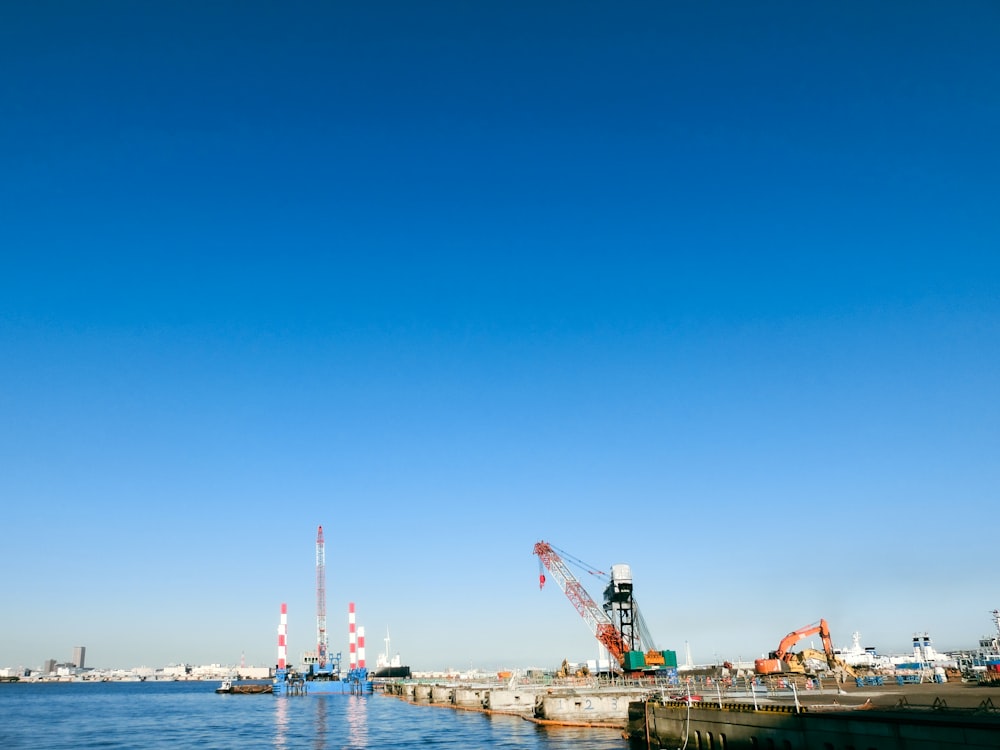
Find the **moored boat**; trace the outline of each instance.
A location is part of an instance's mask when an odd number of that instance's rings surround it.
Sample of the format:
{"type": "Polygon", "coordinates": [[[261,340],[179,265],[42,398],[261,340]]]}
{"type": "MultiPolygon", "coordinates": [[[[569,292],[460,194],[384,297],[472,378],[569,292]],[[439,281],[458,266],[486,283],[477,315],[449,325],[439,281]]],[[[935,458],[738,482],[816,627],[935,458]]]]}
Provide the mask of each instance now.
{"type": "Polygon", "coordinates": [[[411,677],[411,670],[409,666],[402,665],[399,654],[390,657],[390,639],[387,627],[387,634],[384,640],[386,645],[385,652],[378,654],[376,666],[373,676],[376,679],[398,679],[411,677]]]}
{"type": "Polygon", "coordinates": [[[273,692],[273,686],[268,683],[239,683],[230,678],[225,678],[215,692],[218,694],[269,694],[273,692]]]}

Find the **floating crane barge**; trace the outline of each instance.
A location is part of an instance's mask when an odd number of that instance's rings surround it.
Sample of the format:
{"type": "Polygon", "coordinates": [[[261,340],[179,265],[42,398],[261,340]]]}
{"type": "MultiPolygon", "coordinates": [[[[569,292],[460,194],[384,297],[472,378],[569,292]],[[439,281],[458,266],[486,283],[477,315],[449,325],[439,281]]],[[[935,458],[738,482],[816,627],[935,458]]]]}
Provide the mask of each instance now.
{"type": "Polygon", "coordinates": [[[348,621],[349,625],[349,667],[346,673],[341,670],[341,652],[332,655],[329,651],[326,609],[325,562],[325,543],[322,525],[317,530],[316,549],[317,646],[314,657],[307,657],[308,668],[302,673],[289,669],[287,662],[287,604],[281,604],[281,617],[278,632],[278,663],[274,680],[274,693],[282,695],[337,694],[363,695],[373,692],[373,686],[365,662],[364,628],[355,626],[355,603],[349,603],[348,621]]]}

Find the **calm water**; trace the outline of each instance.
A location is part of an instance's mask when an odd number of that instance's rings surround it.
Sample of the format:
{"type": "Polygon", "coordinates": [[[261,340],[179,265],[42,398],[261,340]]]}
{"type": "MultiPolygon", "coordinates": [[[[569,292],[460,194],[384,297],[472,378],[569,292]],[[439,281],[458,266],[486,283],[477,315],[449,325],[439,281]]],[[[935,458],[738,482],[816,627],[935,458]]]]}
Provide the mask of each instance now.
{"type": "Polygon", "coordinates": [[[408,704],[396,698],[381,696],[329,696],[215,695],[215,682],[150,683],[0,684],[0,746],[3,750],[81,748],[127,748],[132,749],[199,748],[223,750],[284,749],[437,748],[516,748],[520,750],[624,750],[628,745],[617,730],[545,728],[512,716],[493,716],[439,707],[408,704]]]}

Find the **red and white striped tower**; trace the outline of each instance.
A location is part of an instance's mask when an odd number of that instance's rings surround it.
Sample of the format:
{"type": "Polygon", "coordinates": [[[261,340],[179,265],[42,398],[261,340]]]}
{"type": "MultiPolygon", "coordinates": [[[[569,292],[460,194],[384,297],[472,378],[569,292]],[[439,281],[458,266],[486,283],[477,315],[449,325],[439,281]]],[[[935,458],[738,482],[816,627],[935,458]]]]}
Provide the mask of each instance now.
{"type": "Polygon", "coordinates": [[[282,602],[278,633],[278,669],[283,671],[286,667],[287,647],[286,639],[287,635],[287,604],[282,602]]]}
{"type": "Polygon", "coordinates": [[[355,604],[350,601],[349,606],[348,620],[349,628],[349,669],[355,669],[357,666],[357,638],[355,618],[355,604]]]}
{"type": "Polygon", "coordinates": [[[364,626],[358,626],[358,667],[362,669],[366,668],[365,649],[365,631],[364,626]]]}

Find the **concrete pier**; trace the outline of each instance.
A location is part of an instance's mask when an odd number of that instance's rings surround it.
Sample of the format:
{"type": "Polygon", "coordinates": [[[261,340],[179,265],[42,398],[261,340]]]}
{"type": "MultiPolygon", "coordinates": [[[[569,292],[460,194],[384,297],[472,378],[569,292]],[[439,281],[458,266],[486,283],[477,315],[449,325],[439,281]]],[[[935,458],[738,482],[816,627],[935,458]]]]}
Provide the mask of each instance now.
{"type": "Polygon", "coordinates": [[[486,709],[485,701],[489,691],[486,687],[456,687],[453,696],[453,702],[456,707],[474,709],[486,709]]]}
{"type": "Polygon", "coordinates": [[[533,689],[527,688],[520,689],[516,688],[495,688],[487,691],[483,706],[486,710],[533,715],[538,688],[533,689]]]}
{"type": "Polygon", "coordinates": [[[595,725],[600,724],[623,727],[627,723],[629,702],[640,698],[643,692],[633,690],[609,688],[595,688],[587,690],[571,689],[566,690],[550,689],[536,695],[533,714],[535,718],[555,723],[595,725]]]}
{"type": "Polygon", "coordinates": [[[438,704],[453,704],[454,687],[449,685],[433,684],[430,689],[430,702],[438,704]]]}
{"type": "Polygon", "coordinates": [[[516,715],[536,723],[621,730],[626,727],[633,747],[678,747],[686,741],[688,747],[734,750],[772,747],[793,750],[944,750],[1000,748],[1000,707],[994,704],[997,688],[944,684],[854,688],[850,686],[800,688],[787,684],[724,687],[716,682],[686,680],[683,687],[634,680],[600,681],[490,682],[398,680],[384,683],[384,693],[415,703],[467,710],[516,715]]]}
{"type": "Polygon", "coordinates": [[[638,699],[648,691],[638,687],[606,685],[580,685],[568,686],[537,684],[514,686],[508,683],[486,684],[467,684],[451,682],[416,683],[407,681],[385,683],[384,693],[402,698],[411,702],[450,706],[459,709],[518,715],[537,723],[614,728],[626,728],[629,702],[638,699]]]}

